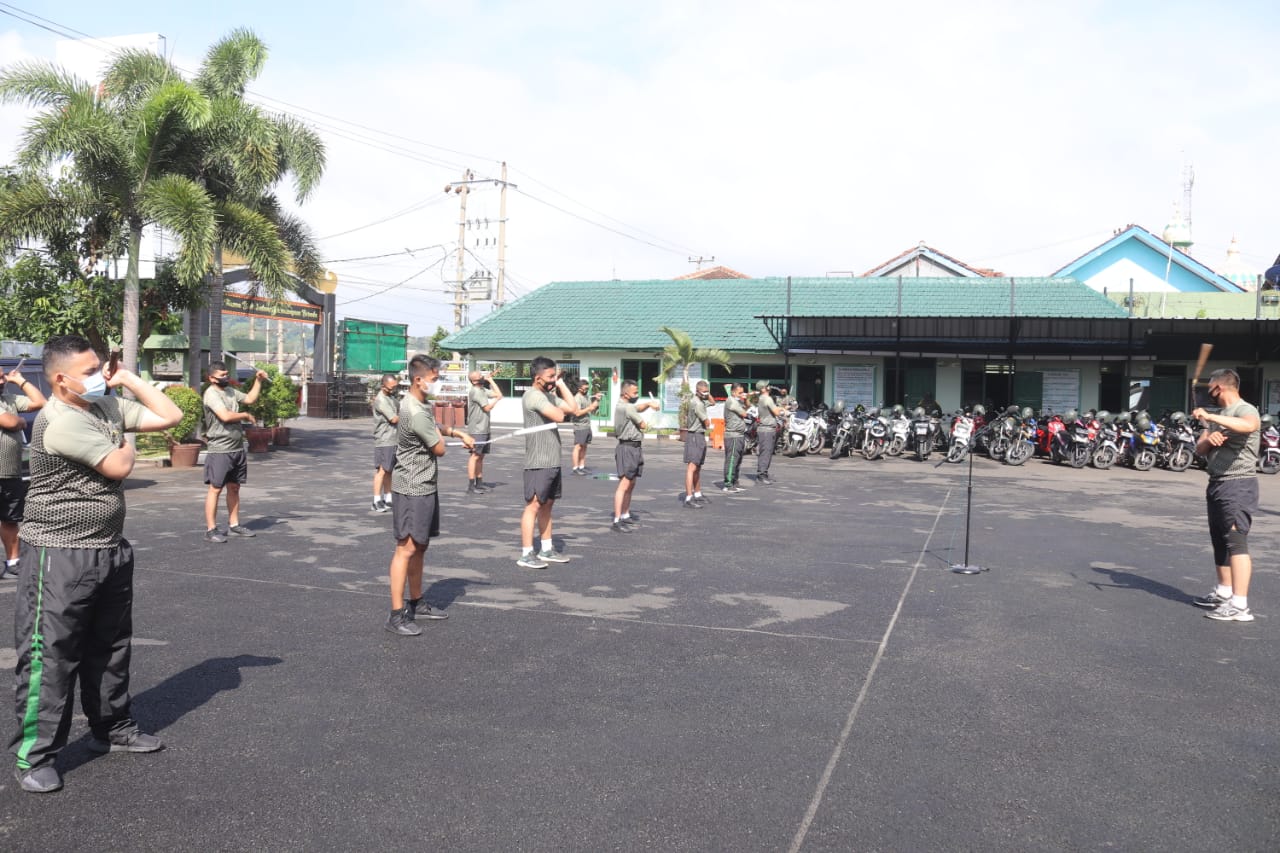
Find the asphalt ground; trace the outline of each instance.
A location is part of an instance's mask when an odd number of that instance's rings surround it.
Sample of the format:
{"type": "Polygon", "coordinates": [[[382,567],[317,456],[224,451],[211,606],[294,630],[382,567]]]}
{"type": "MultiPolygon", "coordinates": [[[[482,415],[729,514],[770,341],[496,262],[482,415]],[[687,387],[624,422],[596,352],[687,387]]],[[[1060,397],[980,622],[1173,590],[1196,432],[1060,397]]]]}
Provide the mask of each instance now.
{"type": "MultiPolygon", "coordinates": [[[[415,639],[385,633],[391,516],[370,513],[370,422],[299,421],[292,445],[252,459],[242,517],[259,536],[218,545],[202,542],[200,470],[139,469],[129,488],[128,534],[137,550],[133,685],[135,717],[168,743],[157,755],[91,755],[82,715],[59,762],[67,787],[57,795],[31,796],[0,775],[0,850],[733,850],[1280,850],[1276,704],[1280,674],[1275,631],[1279,477],[1262,477],[1263,508],[1255,522],[1254,623],[1213,623],[1189,602],[1213,582],[1200,473],[1071,470],[1034,460],[1018,470],[978,459],[973,476],[972,577],[947,571],[963,558],[967,467],[898,460],[775,459],[772,488],[743,479],[747,490],[695,511],[681,508],[682,444],[646,441],[646,467],[633,504],[641,523],[632,536],[610,533],[611,480],[567,476],[555,513],[555,541],[573,561],[541,572],[517,568],[522,442],[498,442],[486,465],[487,497],[467,499],[463,450],[452,448],[442,462],[443,535],[427,552],[428,597],[452,616],[415,639]]],[[[0,637],[11,637],[13,581],[0,582],[0,637]]],[[[614,442],[597,438],[587,464],[608,473],[614,442]]],[[[712,451],[706,481],[718,480],[722,456],[712,451]]]]}

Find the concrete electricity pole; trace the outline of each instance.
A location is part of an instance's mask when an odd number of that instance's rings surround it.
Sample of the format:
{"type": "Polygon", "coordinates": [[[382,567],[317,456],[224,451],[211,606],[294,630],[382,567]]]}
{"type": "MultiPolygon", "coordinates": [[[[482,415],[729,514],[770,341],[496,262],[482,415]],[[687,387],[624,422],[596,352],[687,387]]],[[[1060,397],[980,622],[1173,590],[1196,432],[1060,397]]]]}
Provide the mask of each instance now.
{"type": "MultiPolygon", "coordinates": [[[[458,194],[460,201],[459,233],[457,251],[457,279],[454,294],[454,332],[461,330],[463,323],[464,297],[464,258],[466,231],[466,211],[467,197],[470,191],[469,187],[474,178],[473,172],[469,169],[464,172],[462,180],[453,189],[458,194]]],[[[446,187],[446,193],[451,188],[446,187]]]]}

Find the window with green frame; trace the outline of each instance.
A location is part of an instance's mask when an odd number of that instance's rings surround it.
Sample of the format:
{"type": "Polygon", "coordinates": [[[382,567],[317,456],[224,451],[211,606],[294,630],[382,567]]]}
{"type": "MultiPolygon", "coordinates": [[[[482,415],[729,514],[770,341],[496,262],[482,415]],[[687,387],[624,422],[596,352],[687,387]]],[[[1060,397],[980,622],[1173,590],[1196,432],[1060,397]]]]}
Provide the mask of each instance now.
{"type": "Polygon", "coordinates": [[[717,365],[709,365],[708,378],[713,398],[725,399],[725,384],[741,383],[750,391],[754,391],[755,383],[760,380],[766,380],[775,385],[787,384],[787,370],[784,364],[745,364],[735,362],[732,368],[727,368],[717,365]]]}
{"type": "Polygon", "coordinates": [[[652,359],[637,360],[623,360],[621,364],[621,380],[635,380],[639,386],[640,396],[645,398],[654,397],[661,399],[661,391],[655,378],[660,371],[660,361],[652,359]]]}

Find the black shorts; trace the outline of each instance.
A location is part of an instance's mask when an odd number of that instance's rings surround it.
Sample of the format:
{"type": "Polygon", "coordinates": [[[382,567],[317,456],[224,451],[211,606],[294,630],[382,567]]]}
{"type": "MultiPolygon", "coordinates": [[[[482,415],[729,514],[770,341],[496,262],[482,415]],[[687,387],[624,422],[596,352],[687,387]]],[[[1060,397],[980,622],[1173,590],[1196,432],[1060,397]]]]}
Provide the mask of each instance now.
{"type": "Polygon", "coordinates": [[[705,461],[707,445],[705,433],[700,432],[688,432],[685,437],[684,462],[701,466],[705,461]]]}
{"type": "Polygon", "coordinates": [[[410,538],[416,543],[426,545],[430,539],[439,537],[439,508],[437,494],[423,495],[408,495],[393,493],[392,509],[393,534],[397,542],[410,538]]]}
{"type": "Polygon", "coordinates": [[[394,470],[396,462],[397,448],[394,444],[387,446],[375,446],[374,451],[374,455],[375,469],[380,469],[386,473],[390,473],[394,470]]]}
{"type": "Polygon", "coordinates": [[[247,455],[244,450],[227,453],[207,453],[204,469],[204,482],[216,488],[223,488],[228,482],[232,483],[243,484],[247,482],[247,455]]]}
{"type": "Polygon", "coordinates": [[[28,484],[21,477],[0,479],[0,522],[11,523],[22,523],[28,484]]]}
{"type": "Polygon", "coordinates": [[[1257,476],[1232,479],[1210,480],[1206,493],[1209,527],[1214,552],[1215,566],[1229,565],[1229,555],[1227,536],[1233,527],[1242,534],[1249,534],[1252,516],[1257,511],[1259,499],[1258,482],[1257,476]]]}
{"type": "Polygon", "coordinates": [[[475,447],[469,452],[476,455],[487,455],[490,451],[491,446],[489,443],[490,437],[490,433],[474,433],[472,436],[476,443],[475,447]]]}
{"type": "Polygon", "coordinates": [[[619,478],[634,480],[642,476],[644,464],[642,447],[639,442],[631,443],[620,442],[615,450],[615,457],[616,471],[619,478]]]}
{"type": "Polygon", "coordinates": [[[585,446],[590,444],[592,440],[592,431],[590,426],[575,426],[573,436],[575,445],[585,446]]]}
{"type": "Polygon", "coordinates": [[[535,499],[540,503],[544,504],[557,499],[561,497],[562,478],[560,467],[552,468],[527,469],[523,471],[524,488],[524,497],[527,502],[535,499]]]}

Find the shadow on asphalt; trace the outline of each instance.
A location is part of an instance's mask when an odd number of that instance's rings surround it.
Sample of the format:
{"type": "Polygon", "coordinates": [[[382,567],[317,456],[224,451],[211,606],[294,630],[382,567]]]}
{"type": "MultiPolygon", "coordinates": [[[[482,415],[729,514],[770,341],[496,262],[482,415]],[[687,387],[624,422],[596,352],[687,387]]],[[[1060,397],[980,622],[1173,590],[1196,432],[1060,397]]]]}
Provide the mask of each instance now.
{"type": "MultiPolygon", "coordinates": [[[[201,707],[221,692],[238,689],[242,684],[241,667],[273,666],[283,662],[282,658],[247,655],[212,658],[178,673],[132,698],[132,710],[143,731],[155,733],[161,732],[189,713],[201,707]]],[[[90,735],[86,735],[64,751],[60,766],[63,772],[67,772],[97,757],[86,748],[90,735]]]]}
{"type": "Polygon", "coordinates": [[[1193,603],[1193,596],[1177,588],[1128,571],[1091,565],[1093,571],[1106,575],[1113,582],[1109,584],[1090,581],[1090,585],[1100,590],[1105,588],[1136,589],[1177,603],[1189,605],[1193,603]]]}
{"type": "Polygon", "coordinates": [[[491,586],[490,582],[470,580],[458,578],[445,578],[432,583],[424,590],[423,595],[433,607],[444,609],[466,594],[467,587],[472,585],[491,586]]]}

